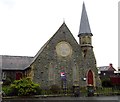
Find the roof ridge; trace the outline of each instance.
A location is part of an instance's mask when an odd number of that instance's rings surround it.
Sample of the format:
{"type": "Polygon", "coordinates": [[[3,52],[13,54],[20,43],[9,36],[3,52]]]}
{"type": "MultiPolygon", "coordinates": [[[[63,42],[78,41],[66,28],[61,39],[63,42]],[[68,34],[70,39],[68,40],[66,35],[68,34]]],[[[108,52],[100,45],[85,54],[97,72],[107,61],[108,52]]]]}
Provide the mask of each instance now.
{"type": "Polygon", "coordinates": [[[34,58],[34,56],[23,56],[17,55],[19,56],[15,55],[0,55],[0,56],[5,57],[3,56],[8,57],[25,57],[34,58]]]}

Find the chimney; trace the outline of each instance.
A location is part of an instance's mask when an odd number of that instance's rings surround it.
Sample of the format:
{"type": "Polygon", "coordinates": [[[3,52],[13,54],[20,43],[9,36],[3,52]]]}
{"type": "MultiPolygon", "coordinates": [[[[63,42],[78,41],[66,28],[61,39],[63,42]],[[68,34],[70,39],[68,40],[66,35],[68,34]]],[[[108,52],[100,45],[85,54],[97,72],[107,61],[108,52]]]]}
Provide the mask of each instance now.
{"type": "Polygon", "coordinates": [[[110,62],[109,67],[112,67],[113,69],[113,64],[111,63],[110,62]]]}

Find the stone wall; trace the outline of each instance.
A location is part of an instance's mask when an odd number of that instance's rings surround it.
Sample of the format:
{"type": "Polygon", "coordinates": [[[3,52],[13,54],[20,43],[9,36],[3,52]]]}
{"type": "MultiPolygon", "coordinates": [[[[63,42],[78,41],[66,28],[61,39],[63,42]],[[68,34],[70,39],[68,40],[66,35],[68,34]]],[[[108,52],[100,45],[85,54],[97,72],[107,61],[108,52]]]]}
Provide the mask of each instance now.
{"type": "MultiPolygon", "coordinates": [[[[86,57],[83,56],[82,48],[81,47],[77,42],[67,27],[65,23],[63,23],[63,24],[58,30],[47,42],[38,52],[35,57],[33,64],[32,63],[33,69],[33,81],[40,84],[42,88],[47,88],[51,85],[56,84],[61,87],[62,86],[60,73],[63,72],[65,72],[67,81],[66,80],[66,85],[69,89],[70,88],[74,85],[82,86],[86,86],[86,81],[83,80],[84,77],[85,79],[88,70],[91,69],[95,74],[95,79],[96,81],[98,76],[97,73],[96,62],[94,54],[92,47],[88,48],[87,51],[86,57]],[[61,55],[59,54],[63,52],[57,52],[56,47],[59,43],[64,43],[69,45],[70,46],[70,50],[72,50],[72,52],[66,56],[65,55],[61,55]]],[[[66,53],[68,52],[64,52],[64,54],[66,53]]],[[[64,47],[63,49],[65,50],[64,47]]],[[[67,46],[66,44],[65,46],[67,46]]]]}

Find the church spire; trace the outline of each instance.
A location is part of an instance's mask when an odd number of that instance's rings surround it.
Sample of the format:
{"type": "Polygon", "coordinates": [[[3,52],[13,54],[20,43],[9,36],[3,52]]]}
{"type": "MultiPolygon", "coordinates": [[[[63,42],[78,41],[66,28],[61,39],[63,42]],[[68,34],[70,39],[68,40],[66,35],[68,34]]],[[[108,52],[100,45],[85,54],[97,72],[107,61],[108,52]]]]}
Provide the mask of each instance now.
{"type": "Polygon", "coordinates": [[[82,12],[80,24],[79,32],[78,36],[79,38],[79,42],[81,46],[86,46],[89,47],[87,46],[92,47],[92,36],[94,35],[92,35],[90,27],[88,18],[85,6],[84,1],[83,3],[82,12]]]}
{"type": "Polygon", "coordinates": [[[83,3],[82,12],[80,25],[79,32],[78,36],[85,34],[92,35],[91,32],[91,31],[88,18],[85,6],[84,1],[83,3]]]}

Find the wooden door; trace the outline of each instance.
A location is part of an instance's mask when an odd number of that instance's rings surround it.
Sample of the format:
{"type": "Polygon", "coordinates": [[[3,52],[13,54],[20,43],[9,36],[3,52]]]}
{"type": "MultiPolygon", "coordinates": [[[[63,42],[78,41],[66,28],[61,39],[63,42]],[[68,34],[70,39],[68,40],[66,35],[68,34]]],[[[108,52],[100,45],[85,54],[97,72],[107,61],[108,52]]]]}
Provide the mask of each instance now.
{"type": "Polygon", "coordinates": [[[16,80],[20,80],[22,77],[22,72],[16,72],[16,80]]]}
{"type": "Polygon", "coordinates": [[[91,85],[93,86],[94,84],[94,76],[92,70],[89,70],[87,74],[87,84],[88,86],[91,85]]]}

